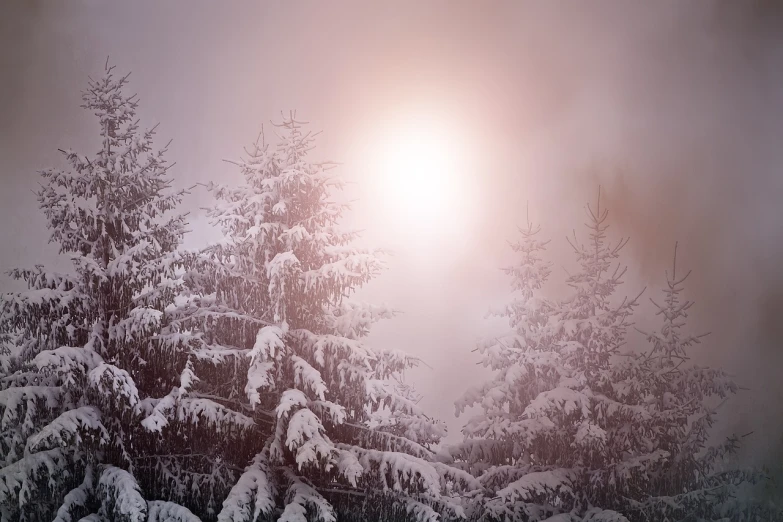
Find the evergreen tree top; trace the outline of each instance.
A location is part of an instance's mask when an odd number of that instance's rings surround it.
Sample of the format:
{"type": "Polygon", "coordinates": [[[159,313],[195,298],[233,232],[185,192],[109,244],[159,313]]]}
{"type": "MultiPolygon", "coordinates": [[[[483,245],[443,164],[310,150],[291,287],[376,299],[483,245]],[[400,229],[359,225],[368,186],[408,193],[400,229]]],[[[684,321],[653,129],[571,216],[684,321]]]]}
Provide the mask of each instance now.
{"type": "Polygon", "coordinates": [[[3,295],[0,304],[0,336],[13,346],[17,359],[2,369],[10,373],[0,381],[0,521],[89,519],[146,520],[148,513],[170,513],[178,510],[161,503],[151,510],[139,497],[136,470],[142,468],[149,442],[141,426],[141,408],[150,395],[179,377],[164,374],[154,358],[166,347],[156,336],[165,330],[164,310],[180,289],[182,268],[177,250],[184,231],[185,217],[174,212],[184,192],[172,191],[164,149],[154,149],[154,128],[142,132],[135,117],[137,97],[125,93],[128,76],[116,76],[108,63],[101,78],[89,82],[81,106],[98,117],[101,148],[92,156],[69,150],[62,151],[68,167],[45,170],[38,200],[52,234],[50,238],[73,263],[72,273],[62,274],[47,271],[44,266],[10,271],[10,275],[27,283],[28,291],[3,295]]]}

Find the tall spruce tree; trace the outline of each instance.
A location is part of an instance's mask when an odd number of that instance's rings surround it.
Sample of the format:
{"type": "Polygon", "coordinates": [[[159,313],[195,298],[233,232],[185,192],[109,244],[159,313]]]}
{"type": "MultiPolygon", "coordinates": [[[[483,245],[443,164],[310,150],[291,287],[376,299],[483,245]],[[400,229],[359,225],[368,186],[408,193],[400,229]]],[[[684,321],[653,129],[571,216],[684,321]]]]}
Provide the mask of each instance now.
{"type": "Polygon", "coordinates": [[[62,150],[68,168],[45,170],[38,200],[48,222],[52,241],[73,262],[73,270],[66,274],[47,271],[43,266],[10,272],[13,277],[27,283],[28,291],[4,295],[0,304],[0,334],[14,347],[15,359],[4,366],[8,374],[0,382],[0,520],[7,522],[54,520],[63,522],[82,519],[94,521],[195,520],[189,510],[163,500],[146,503],[137,481],[148,449],[154,445],[143,433],[141,405],[145,396],[158,394],[180,378],[167,365],[152,364],[165,348],[156,336],[165,329],[163,311],[179,290],[177,249],[185,227],[184,217],[173,213],[183,194],[171,191],[163,149],[153,148],[154,129],[141,131],[136,118],[137,100],[124,92],[128,76],[117,77],[107,65],[104,76],[89,83],[81,105],[97,117],[100,128],[100,149],[92,156],[62,150]]]}
{"type": "Polygon", "coordinates": [[[216,453],[232,467],[245,466],[216,515],[220,522],[238,522],[276,519],[293,522],[348,520],[437,520],[439,514],[452,518],[463,514],[457,493],[479,487],[472,475],[433,460],[432,448],[445,432],[443,425],[425,415],[402,380],[406,370],[418,362],[401,352],[378,350],[361,342],[375,321],[393,316],[391,309],[348,301],[348,296],[383,268],[377,252],[350,246],[357,233],[341,231],[338,223],[346,207],[332,198],[343,182],[331,173],[329,164],[312,162],[308,155],[315,139],[291,113],[277,128],[277,147],[258,140],[237,165],[244,176],[244,183],[235,187],[210,186],[218,202],[208,213],[224,232],[224,240],[191,257],[185,279],[189,290],[168,313],[178,327],[169,333],[190,348],[191,380],[152,408],[144,424],[167,435],[167,424],[179,401],[208,397],[253,420],[253,427],[216,453]]]}

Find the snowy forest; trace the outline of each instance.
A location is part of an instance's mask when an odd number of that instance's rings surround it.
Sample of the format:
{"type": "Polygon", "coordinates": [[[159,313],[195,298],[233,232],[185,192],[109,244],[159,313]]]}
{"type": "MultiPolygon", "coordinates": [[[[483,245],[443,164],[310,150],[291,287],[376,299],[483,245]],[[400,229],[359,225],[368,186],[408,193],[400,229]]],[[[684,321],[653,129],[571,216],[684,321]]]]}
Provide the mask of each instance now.
{"type": "Polygon", "coordinates": [[[581,4],[525,1],[329,2],[32,2],[9,0],[0,19],[0,431],[0,522],[783,522],[783,275],[782,207],[783,187],[783,8],[769,0],[636,3],[605,0],[581,4]]]}
{"type": "Polygon", "coordinates": [[[628,295],[624,286],[623,239],[613,241],[601,195],[586,207],[586,224],[568,240],[578,268],[565,279],[569,294],[555,300],[544,291],[552,272],[545,229],[528,221],[511,244],[517,260],[505,270],[510,284],[508,304],[493,312],[507,319],[509,329],[480,343],[476,350],[493,377],[456,398],[457,413],[478,406],[462,427],[463,441],[444,444],[445,424],[419,407],[419,396],[405,376],[422,361],[404,351],[381,349],[364,340],[375,321],[394,321],[395,309],[353,300],[353,293],[384,270],[384,250],[355,246],[358,233],[341,225],[346,206],[334,196],[344,187],[336,164],[311,159],[317,136],[292,111],[259,137],[230,166],[242,172],[243,184],[205,186],[214,202],[205,212],[222,233],[221,240],[195,251],[181,247],[189,218],[178,210],[188,190],[173,191],[166,146],[157,143],[155,126],[143,127],[127,76],[107,63],[102,75],[88,82],[80,105],[93,116],[101,147],[94,154],[61,149],[62,166],[44,170],[37,198],[53,242],[72,269],[58,273],[43,265],[9,270],[28,290],[4,294],[0,303],[1,365],[0,396],[0,521],[301,522],[436,520],[570,522],[783,520],[779,505],[751,492],[769,478],[767,470],[732,466],[731,457],[743,440],[736,435],[714,443],[711,431],[720,403],[740,390],[727,372],[690,363],[689,350],[706,339],[688,328],[687,273],[677,265],[677,246],[652,302],[657,308],[658,328],[631,337],[634,314],[645,292],[628,295]]]}

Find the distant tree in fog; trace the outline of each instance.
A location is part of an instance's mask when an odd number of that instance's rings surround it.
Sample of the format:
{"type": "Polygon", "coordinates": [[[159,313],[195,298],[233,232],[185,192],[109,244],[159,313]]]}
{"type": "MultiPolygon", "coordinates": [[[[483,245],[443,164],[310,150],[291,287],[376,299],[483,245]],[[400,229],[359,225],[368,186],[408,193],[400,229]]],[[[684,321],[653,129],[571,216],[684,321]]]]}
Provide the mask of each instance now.
{"type": "Polygon", "coordinates": [[[688,352],[693,345],[698,344],[705,335],[691,335],[684,331],[689,310],[694,303],[683,299],[684,283],[691,272],[677,278],[677,247],[675,243],[671,274],[667,270],[662,302],[651,299],[663,324],[657,332],[643,333],[650,347],[631,356],[622,364],[617,364],[615,388],[635,403],[645,406],[649,420],[637,428],[647,430],[648,436],[658,449],[667,455],[661,466],[643,476],[645,487],[638,495],[627,499],[628,509],[638,517],[666,520],[730,520],[734,521],[783,520],[783,513],[771,503],[757,502],[749,497],[749,486],[765,478],[760,470],[734,468],[730,459],[739,447],[740,437],[730,436],[720,444],[710,445],[710,429],[714,423],[719,405],[740,388],[721,370],[689,364],[688,352]]]}
{"type": "Polygon", "coordinates": [[[615,298],[625,270],[616,262],[627,239],[610,246],[606,238],[608,212],[600,207],[600,194],[597,207],[587,207],[588,242],[569,239],[580,268],[566,279],[572,295],[562,300],[547,299],[541,289],[550,276],[550,265],[541,258],[547,243],[538,239],[539,229],[528,223],[514,249],[521,254],[518,262],[505,271],[511,276],[515,298],[499,313],[509,319],[511,332],[478,345],[483,364],[496,372],[492,380],[467,392],[457,404],[458,412],[475,405],[484,411],[464,424],[465,442],[443,449],[442,460],[476,474],[485,492],[476,498],[472,513],[476,519],[488,521],[541,521],[754,520],[774,516],[770,507],[741,501],[738,487],[759,477],[755,470],[723,470],[719,463],[736,448],[736,437],[717,447],[707,447],[707,437],[714,415],[712,400],[736,392],[737,386],[721,371],[686,365],[685,351],[700,338],[679,333],[691,302],[680,302],[681,280],[676,280],[674,272],[668,277],[665,300],[658,310],[664,321],[660,332],[647,335],[651,348],[622,352],[631,317],[639,298],[615,298]]]}

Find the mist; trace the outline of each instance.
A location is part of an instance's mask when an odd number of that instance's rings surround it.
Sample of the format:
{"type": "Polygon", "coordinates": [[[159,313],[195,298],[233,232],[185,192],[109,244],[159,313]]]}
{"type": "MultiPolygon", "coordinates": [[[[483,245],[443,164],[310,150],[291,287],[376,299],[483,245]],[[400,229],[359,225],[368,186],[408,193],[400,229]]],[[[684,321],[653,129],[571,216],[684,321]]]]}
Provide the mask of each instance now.
{"type": "MultiPolygon", "coordinates": [[[[483,318],[488,309],[508,299],[508,281],[499,269],[514,259],[509,246],[528,209],[551,242],[556,279],[574,262],[564,237],[583,224],[585,204],[594,202],[601,186],[601,205],[610,208],[612,238],[631,237],[622,261],[629,266],[624,293],[657,298],[678,240],[678,270],[693,270],[686,296],[695,301],[689,329],[712,334],[692,353],[695,362],[725,368],[746,388],[723,409],[721,433],[754,431],[743,448],[743,458],[756,464],[783,459],[783,350],[781,346],[783,303],[783,243],[780,239],[783,187],[783,10],[775,2],[543,3],[396,2],[380,3],[168,3],[11,2],[0,21],[0,168],[4,187],[0,194],[0,267],[27,266],[56,257],[34,199],[39,169],[62,164],[57,148],[91,151],[96,147],[94,123],[78,106],[86,78],[101,71],[108,55],[119,71],[132,71],[131,87],[140,94],[142,120],[159,123],[159,142],[174,138],[168,157],[178,165],[171,172],[180,189],[212,180],[229,183],[240,177],[223,159],[236,157],[281,110],[293,109],[322,133],[317,154],[341,162],[341,174],[350,181],[347,198],[356,200],[346,225],[364,229],[363,243],[393,249],[388,270],[359,294],[362,299],[388,302],[403,314],[378,326],[369,340],[379,346],[404,348],[428,363],[411,376],[422,395],[425,409],[448,422],[450,438],[458,440],[465,418],[454,418],[454,403],[468,383],[480,381],[473,349],[477,338],[495,333],[502,323],[483,318]],[[447,115],[471,147],[463,171],[476,190],[465,210],[471,220],[449,244],[412,242],[376,211],[372,166],[366,155],[366,137],[395,117],[418,114],[447,115]]],[[[200,209],[210,203],[208,193],[195,188],[186,200],[191,222],[187,245],[197,247],[217,238],[200,209]]],[[[641,326],[654,324],[652,305],[642,305],[635,321],[641,326]]],[[[2,280],[1,290],[13,288],[11,280],[2,280]]]]}

